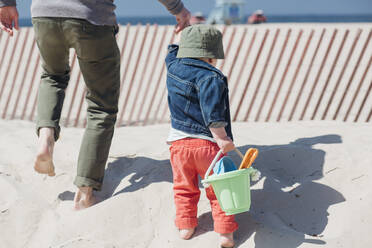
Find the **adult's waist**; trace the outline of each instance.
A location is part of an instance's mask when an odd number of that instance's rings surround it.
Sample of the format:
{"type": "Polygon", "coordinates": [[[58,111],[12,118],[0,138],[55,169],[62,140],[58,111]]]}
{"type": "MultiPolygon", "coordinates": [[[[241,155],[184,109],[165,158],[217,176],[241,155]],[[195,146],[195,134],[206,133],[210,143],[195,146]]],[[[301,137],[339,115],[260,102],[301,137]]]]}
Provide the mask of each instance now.
{"type": "Polygon", "coordinates": [[[111,0],[98,0],[94,1],[88,0],[66,0],[62,1],[52,0],[32,0],[31,13],[32,17],[54,17],[73,18],[84,19],[95,25],[117,25],[116,17],[114,11],[116,7],[111,0]]]}

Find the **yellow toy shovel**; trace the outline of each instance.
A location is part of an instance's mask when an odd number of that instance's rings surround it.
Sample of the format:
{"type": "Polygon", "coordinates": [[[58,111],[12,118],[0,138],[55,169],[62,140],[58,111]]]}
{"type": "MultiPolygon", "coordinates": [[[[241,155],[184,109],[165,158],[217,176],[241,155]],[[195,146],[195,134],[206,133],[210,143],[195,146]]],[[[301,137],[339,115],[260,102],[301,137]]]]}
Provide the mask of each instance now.
{"type": "Polygon", "coordinates": [[[250,167],[256,158],[258,154],[258,150],[255,148],[249,148],[245,154],[243,158],[243,156],[239,150],[239,154],[242,158],[242,161],[239,167],[239,171],[241,169],[246,169],[250,167]]]}

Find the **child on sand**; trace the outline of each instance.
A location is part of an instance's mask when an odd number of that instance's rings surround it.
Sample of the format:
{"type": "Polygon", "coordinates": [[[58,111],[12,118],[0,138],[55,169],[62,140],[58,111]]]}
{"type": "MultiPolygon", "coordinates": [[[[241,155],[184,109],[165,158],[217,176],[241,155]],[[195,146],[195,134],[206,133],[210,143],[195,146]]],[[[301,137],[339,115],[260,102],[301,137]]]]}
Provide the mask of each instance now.
{"type": "MultiPolygon", "coordinates": [[[[176,207],[176,216],[175,223],[179,230],[181,238],[190,239],[194,232],[197,225],[197,205],[200,195],[198,184],[198,174],[203,178],[210,164],[220,149],[225,153],[235,149],[232,138],[227,79],[215,66],[218,59],[223,59],[224,55],[221,32],[211,26],[205,25],[193,25],[183,30],[179,45],[170,45],[168,54],[166,58],[167,73],[168,102],[171,115],[171,129],[167,142],[171,144],[170,149],[173,178],[174,199],[176,207]]],[[[227,216],[221,209],[212,188],[208,186],[206,193],[211,205],[215,232],[220,233],[220,246],[225,247],[234,247],[233,232],[239,227],[232,216],[227,216]]]]}

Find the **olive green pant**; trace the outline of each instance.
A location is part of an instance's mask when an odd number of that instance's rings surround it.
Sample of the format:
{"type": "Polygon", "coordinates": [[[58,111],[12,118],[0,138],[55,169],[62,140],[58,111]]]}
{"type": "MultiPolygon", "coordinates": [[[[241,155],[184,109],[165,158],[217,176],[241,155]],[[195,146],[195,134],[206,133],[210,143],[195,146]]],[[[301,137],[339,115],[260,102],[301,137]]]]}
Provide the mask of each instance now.
{"type": "Polygon", "coordinates": [[[105,166],[112,140],[118,107],[118,101],[120,85],[120,54],[115,38],[116,28],[112,26],[100,26],[94,25],[84,20],[68,18],[32,18],[35,36],[42,60],[42,75],[38,95],[37,134],[42,127],[51,127],[55,129],[55,140],[59,138],[60,128],[59,124],[66,90],[68,85],[70,72],[69,61],[69,48],[75,49],[80,67],[87,89],[86,99],[87,103],[87,125],[80,149],[77,167],[77,175],[73,184],[79,187],[87,186],[92,187],[96,190],[100,190],[103,181],[105,166]]]}

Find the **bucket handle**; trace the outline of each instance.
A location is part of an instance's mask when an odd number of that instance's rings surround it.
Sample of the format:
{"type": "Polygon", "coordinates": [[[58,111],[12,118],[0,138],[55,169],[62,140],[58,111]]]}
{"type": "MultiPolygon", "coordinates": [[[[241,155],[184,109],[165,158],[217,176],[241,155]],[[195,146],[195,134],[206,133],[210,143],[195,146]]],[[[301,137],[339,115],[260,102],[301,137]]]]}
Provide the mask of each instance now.
{"type": "MultiPolygon", "coordinates": [[[[222,154],[223,153],[222,150],[218,150],[220,151],[218,152],[213,160],[210,165],[206,173],[205,174],[204,179],[207,179],[210,173],[216,164],[219,158],[222,154]]],[[[244,157],[244,155],[236,148],[234,149],[237,154],[243,159],[244,157]]]]}

